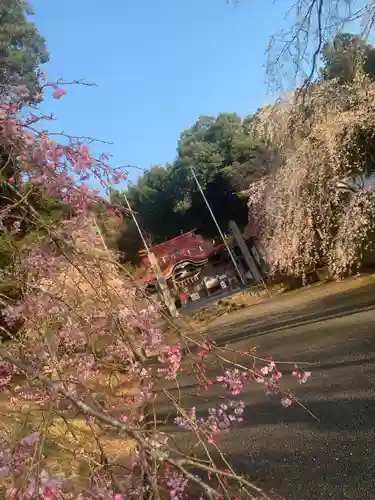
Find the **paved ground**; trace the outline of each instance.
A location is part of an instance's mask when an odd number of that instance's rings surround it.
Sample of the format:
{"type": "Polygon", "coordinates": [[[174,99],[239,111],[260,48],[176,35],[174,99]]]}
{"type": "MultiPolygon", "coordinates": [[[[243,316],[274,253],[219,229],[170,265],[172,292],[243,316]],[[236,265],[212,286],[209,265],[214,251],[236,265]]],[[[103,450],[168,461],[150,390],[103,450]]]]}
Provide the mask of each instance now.
{"type": "MultiPolygon", "coordinates": [[[[293,360],[320,363],[312,368],[313,376],[309,385],[295,387],[295,392],[319,419],[315,420],[299,406],[284,409],[275,401],[264,396],[260,389],[249,389],[242,397],[247,405],[244,423],[220,439],[220,445],[234,466],[264,487],[275,489],[288,500],[316,500],[335,499],[368,500],[375,499],[375,467],[373,458],[375,451],[375,282],[368,279],[333,284],[283,296],[254,306],[244,311],[233,313],[211,324],[211,333],[221,345],[227,344],[236,350],[245,350],[257,344],[259,354],[272,356],[276,360],[286,361],[293,360]]],[[[196,405],[203,414],[220,397],[214,388],[197,404],[192,376],[184,375],[180,380],[181,391],[185,392],[185,406],[196,405]]],[[[167,416],[170,407],[160,399],[158,416],[167,416]]],[[[175,431],[181,442],[189,443],[189,435],[175,431]]],[[[212,366],[212,377],[217,372],[212,366]]]]}

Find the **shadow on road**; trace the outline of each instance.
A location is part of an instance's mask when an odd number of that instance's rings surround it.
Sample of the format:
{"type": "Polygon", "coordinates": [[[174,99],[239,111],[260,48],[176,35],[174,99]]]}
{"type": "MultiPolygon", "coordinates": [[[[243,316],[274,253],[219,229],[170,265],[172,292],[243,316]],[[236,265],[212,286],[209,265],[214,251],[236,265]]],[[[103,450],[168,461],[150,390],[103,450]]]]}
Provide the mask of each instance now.
{"type": "Polygon", "coordinates": [[[328,430],[334,432],[344,431],[349,432],[361,431],[374,427],[375,419],[375,399],[348,399],[321,401],[323,400],[308,402],[308,409],[320,420],[316,420],[309,415],[304,408],[297,404],[290,408],[285,409],[281,407],[279,399],[275,399],[272,401],[254,404],[247,407],[244,414],[244,421],[243,425],[248,426],[273,425],[282,423],[285,424],[292,424],[300,422],[308,425],[314,427],[316,431],[324,431],[328,430]]]}
{"type": "MultiPolygon", "coordinates": [[[[305,408],[296,403],[289,408],[283,408],[280,403],[280,397],[264,397],[264,401],[255,403],[248,402],[243,416],[244,420],[240,428],[248,427],[271,426],[282,424],[284,425],[302,423],[312,428],[318,432],[328,431],[337,432],[345,431],[350,432],[363,431],[367,429],[374,429],[375,423],[375,399],[342,399],[310,401],[307,405],[308,409],[316,418],[307,412],[305,408]]],[[[172,426],[178,428],[174,423],[175,412],[168,411],[163,413],[157,412],[157,419],[164,422],[168,428],[172,426]]],[[[207,418],[207,408],[222,402],[221,398],[213,396],[205,409],[199,404],[196,413],[198,418],[207,418]]]]}
{"type": "MultiPolygon", "coordinates": [[[[312,373],[317,375],[321,372],[338,368],[343,369],[359,367],[365,368],[367,366],[375,365],[375,355],[369,357],[343,361],[339,360],[330,362],[318,363],[315,365],[308,368],[312,373]]],[[[169,387],[168,390],[175,398],[179,392],[186,393],[186,391],[195,391],[191,394],[199,400],[201,398],[195,395],[197,387],[197,381],[190,383],[179,383],[178,387],[174,386],[169,387]]],[[[222,374],[222,368],[217,367],[208,371],[207,374],[210,379],[214,381],[216,376],[217,375],[222,374]]],[[[203,395],[204,399],[210,400],[211,396],[209,393],[203,395]]],[[[154,393],[161,393],[157,389],[154,393]]],[[[307,392],[311,394],[311,388],[307,392]]],[[[259,388],[262,386],[256,386],[259,388]]]]}
{"type": "Polygon", "coordinates": [[[219,345],[234,343],[249,337],[255,338],[259,336],[277,332],[281,332],[286,329],[313,324],[315,323],[372,310],[375,310],[375,289],[373,283],[347,292],[340,293],[310,302],[307,306],[300,307],[296,310],[290,310],[284,313],[272,313],[245,319],[232,325],[225,325],[215,328],[215,336],[219,345]],[[227,335],[223,332],[229,332],[227,335]]]}
{"type": "Polygon", "coordinates": [[[357,444],[358,451],[354,454],[351,450],[351,443],[341,442],[330,443],[330,447],[312,448],[306,448],[297,455],[293,450],[273,449],[263,449],[261,456],[257,454],[231,455],[231,463],[237,471],[250,479],[255,479],[256,486],[274,489],[281,495],[277,498],[284,498],[288,500],[327,500],[331,499],[340,500],[358,500],[374,498],[374,481],[370,463],[375,448],[372,443],[370,451],[364,440],[357,444]],[[347,478],[344,483],[342,477],[347,478]]]}
{"type": "MultiPolygon", "coordinates": [[[[244,414],[245,422],[237,427],[237,432],[232,431],[225,437],[217,439],[221,449],[227,449],[227,457],[236,472],[256,481],[257,486],[278,491],[279,495],[285,495],[288,500],[362,499],[373,498],[372,494],[375,481],[372,473],[373,455],[375,451],[374,426],[375,418],[375,399],[346,399],[340,400],[310,402],[309,409],[321,419],[316,422],[302,407],[295,406],[284,410],[277,401],[270,401],[249,406],[244,414]],[[280,428],[285,430],[280,435],[280,428]],[[225,443],[226,438],[230,445],[225,443]]],[[[195,439],[188,438],[190,431],[182,431],[187,437],[189,447],[195,439]]],[[[220,464],[220,458],[212,451],[215,461],[220,464]]]]}
{"type": "MultiPolygon", "coordinates": [[[[314,373],[308,386],[298,386],[293,377],[282,377],[282,385],[296,393],[317,420],[297,403],[286,409],[282,408],[279,399],[265,396],[262,386],[250,383],[240,397],[246,404],[243,423],[235,426],[231,432],[220,437],[220,447],[236,471],[245,475],[267,490],[274,489],[288,500],[359,500],[375,498],[375,477],[373,465],[375,444],[375,283],[343,292],[321,297],[315,292],[304,302],[295,303],[292,296],[284,296],[269,302],[253,306],[246,318],[242,317],[235,323],[220,324],[211,328],[209,333],[216,339],[218,347],[227,344],[233,351],[225,350],[225,354],[244,364],[250,361],[240,353],[260,343],[257,354],[261,356],[270,355],[277,361],[304,361],[318,363],[307,368],[314,373]]],[[[186,362],[179,380],[179,388],[170,387],[171,396],[177,398],[180,390],[184,394],[183,403],[185,409],[196,405],[198,417],[206,418],[209,409],[228,399],[228,393],[217,385],[211,386],[209,391],[198,398],[196,381],[186,362]]],[[[171,431],[182,446],[193,447],[195,442],[190,433],[180,429],[173,423],[176,412],[169,401],[159,394],[157,408],[157,419],[165,421],[165,430],[171,431]]],[[[207,375],[213,381],[224,369],[209,357],[207,365],[207,375]]],[[[290,370],[290,365],[281,365],[284,372],[290,370]]],[[[237,320],[235,312],[231,319],[237,320]]]]}

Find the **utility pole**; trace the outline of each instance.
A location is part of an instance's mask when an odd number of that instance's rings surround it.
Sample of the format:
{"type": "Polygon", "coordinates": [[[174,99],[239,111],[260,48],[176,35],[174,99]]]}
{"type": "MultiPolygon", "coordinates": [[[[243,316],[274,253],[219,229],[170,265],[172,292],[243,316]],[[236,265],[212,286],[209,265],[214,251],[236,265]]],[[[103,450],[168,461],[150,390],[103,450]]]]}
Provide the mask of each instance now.
{"type": "Polygon", "coordinates": [[[146,249],[149,261],[155,274],[159,290],[161,294],[165,304],[172,318],[175,318],[179,316],[178,312],[168,287],[165,279],[162,274],[157,258],[154,253],[150,251],[149,247],[144,237],[141,229],[135,216],[135,214],[131,207],[127,197],[124,192],[124,197],[128,208],[131,214],[138,231],[143,243],[145,249],[146,249]]]}
{"type": "Polygon", "coordinates": [[[218,223],[205,195],[197,177],[193,168],[194,167],[190,167],[193,176],[200,192],[206,204],[212,218],[217,228],[221,238],[226,248],[234,266],[237,273],[243,285],[246,285],[246,281],[243,275],[240,270],[235,258],[224,236],[218,223]]]}
{"type": "Polygon", "coordinates": [[[131,207],[127,197],[125,193],[123,193],[128,208],[132,216],[134,222],[136,226],[142,241],[147,253],[149,253],[149,248],[147,243],[144,237],[140,227],[136,218],[134,212],[131,207]]]}

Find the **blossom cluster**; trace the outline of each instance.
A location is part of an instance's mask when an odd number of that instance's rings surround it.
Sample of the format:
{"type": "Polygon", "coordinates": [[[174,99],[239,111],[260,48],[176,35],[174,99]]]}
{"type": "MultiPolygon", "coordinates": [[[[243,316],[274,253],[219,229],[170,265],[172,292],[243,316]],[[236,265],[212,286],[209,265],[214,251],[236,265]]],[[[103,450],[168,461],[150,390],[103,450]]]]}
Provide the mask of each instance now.
{"type": "Polygon", "coordinates": [[[225,371],[224,375],[216,377],[217,382],[219,382],[233,395],[238,395],[243,391],[245,382],[249,379],[249,374],[246,370],[241,372],[238,368],[231,370],[229,369],[225,371]]]}
{"type": "Polygon", "coordinates": [[[162,363],[162,367],[158,369],[159,373],[163,374],[167,380],[175,379],[177,374],[181,367],[181,349],[180,345],[174,345],[176,346],[171,346],[164,352],[160,355],[158,359],[162,363]]]}
{"type": "MultiPolygon", "coordinates": [[[[119,183],[126,178],[127,173],[111,167],[108,162],[109,156],[104,154],[97,158],[92,155],[86,145],[82,143],[82,139],[70,137],[67,144],[55,142],[46,132],[39,132],[35,124],[46,118],[41,112],[28,113],[25,117],[20,118],[18,114],[19,106],[14,104],[0,104],[0,143],[5,144],[12,144],[16,149],[14,157],[22,161],[22,171],[16,180],[13,176],[8,180],[12,185],[17,181],[20,191],[25,190],[24,181],[40,188],[49,196],[56,197],[78,209],[84,209],[95,203],[98,198],[98,190],[90,187],[90,184],[96,183],[106,190],[112,185],[119,183]]],[[[64,89],[56,88],[53,94],[55,98],[59,99],[67,93],[64,89]]],[[[41,94],[37,100],[42,101],[41,94]]]]}
{"type": "Polygon", "coordinates": [[[196,407],[193,407],[188,410],[185,415],[176,417],[174,421],[181,428],[187,430],[201,430],[208,438],[208,443],[213,443],[215,435],[223,431],[226,431],[236,423],[242,423],[243,421],[242,415],[244,411],[245,405],[243,401],[234,401],[232,400],[227,403],[220,404],[217,408],[213,407],[209,409],[207,418],[198,418],[196,414],[196,407]]]}
{"type": "Polygon", "coordinates": [[[184,496],[187,487],[188,481],[182,474],[175,471],[171,471],[169,467],[165,469],[166,480],[166,484],[169,490],[170,500],[181,500],[184,496]]]}

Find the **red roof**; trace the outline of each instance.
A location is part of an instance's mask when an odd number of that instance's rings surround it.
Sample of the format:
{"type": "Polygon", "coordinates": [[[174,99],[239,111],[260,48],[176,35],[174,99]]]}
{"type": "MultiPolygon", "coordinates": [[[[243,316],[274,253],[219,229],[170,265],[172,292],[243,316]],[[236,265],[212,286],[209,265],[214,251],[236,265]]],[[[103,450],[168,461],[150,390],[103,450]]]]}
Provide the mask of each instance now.
{"type": "MultiPolygon", "coordinates": [[[[164,277],[168,278],[172,273],[176,264],[186,260],[196,264],[203,263],[212,255],[224,248],[224,245],[216,245],[213,240],[194,233],[194,231],[190,231],[165,242],[154,246],[150,247],[150,251],[154,253],[157,257],[164,277]]],[[[151,267],[148,259],[146,249],[139,252],[142,257],[143,265],[151,271],[146,277],[144,281],[150,281],[156,278],[149,267],[151,267]]]]}

